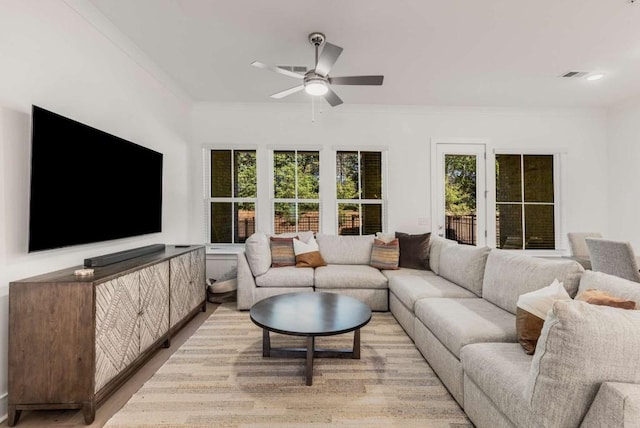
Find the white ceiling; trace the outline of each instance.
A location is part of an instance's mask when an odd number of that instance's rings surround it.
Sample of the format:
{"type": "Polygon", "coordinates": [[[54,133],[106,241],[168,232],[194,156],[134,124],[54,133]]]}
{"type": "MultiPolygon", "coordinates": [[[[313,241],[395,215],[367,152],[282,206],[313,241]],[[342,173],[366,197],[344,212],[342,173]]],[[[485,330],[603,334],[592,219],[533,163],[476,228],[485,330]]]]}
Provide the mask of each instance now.
{"type": "Polygon", "coordinates": [[[308,33],[319,31],[325,33],[328,41],[345,49],[331,72],[332,76],[370,74],[383,74],[385,79],[382,87],[341,86],[333,88],[347,104],[483,106],[605,107],[640,94],[640,2],[633,4],[626,0],[257,0],[89,0],[196,101],[227,102],[303,102],[308,95],[299,93],[281,100],[271,100],[269,95],[299,84],[295,79],[249,66],[255,59],[264,63],[313,66],[314,50],[307,40],[308,33]],[[606,78],[595,82],[557,77],[571,70],[604,73],[606,78]]]}

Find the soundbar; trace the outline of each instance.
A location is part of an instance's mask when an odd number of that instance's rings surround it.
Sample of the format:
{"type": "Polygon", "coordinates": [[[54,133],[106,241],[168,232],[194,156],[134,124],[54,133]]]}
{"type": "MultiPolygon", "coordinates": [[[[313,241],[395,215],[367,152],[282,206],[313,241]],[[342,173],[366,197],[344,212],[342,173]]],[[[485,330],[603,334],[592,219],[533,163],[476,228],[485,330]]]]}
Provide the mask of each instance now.
{"type": "Polygon", "coordinates": [[[154,244],[146,246],[132,249],[85,259],[84,264],[85,267],[99,267],[108,265],[122,261],[165,250],[165,244],[154,244]]]}

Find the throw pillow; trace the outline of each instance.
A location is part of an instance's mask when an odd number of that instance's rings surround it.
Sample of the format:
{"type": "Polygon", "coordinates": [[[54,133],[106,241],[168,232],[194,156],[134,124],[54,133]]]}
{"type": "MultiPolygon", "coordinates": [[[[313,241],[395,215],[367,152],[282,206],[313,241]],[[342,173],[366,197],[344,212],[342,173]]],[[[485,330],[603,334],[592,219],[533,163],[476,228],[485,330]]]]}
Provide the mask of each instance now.
{"type": "Polygon", "coordinates": [[[293,243],[296,264],[295,262],[295,267],[315,267],[326,266],[326,264],[320,253],[318,244],[312,236],[307,243],[306,243],[294,238],[293,243]]]}
{"type": "Polygon", "coordinates": [[[258,276],[266,273],[272,264],[271,255],[270,242],[267,235],[263,233],[257,232],[247,238],[245,245],[245,254],[253,276],[258,276]]]}
{"type": "MultiPolygon", "coordinates": [[[[640,383],[640,334],[640,311],[622,310],[605,306],[591,305],[580,301],[568,300],[555,302],[548,314],[538,345],[538,349],[532,359],[524,395],[525,400],[531,407],[537,427],[579,427],[603,382],[640,383]]],[[[612,426],[605,421],[601,426],[612,426]]]]}
{"type": "Polygon", "coordinates": [[[400,252],[399,261],[399,267],[427,270],[429,269],[429,242],[431,233],[427,233],[418,235],[413,235],[396,231],[395,235],[399,242],[399,248],[400,252]]]}
{"type": "Polygon", "coordinates": [[[577,295],[575,299],[587,302],[588,303],[596,305],[609,306],[623,309],[636,310],[636,302],[633,301],[615,297],[603,291],[594,289],[588,289],[577,295]]]}
{"type": "Polygon", "coordinates": [[[296,263],[293,245],[293,237],[287,238],[280,238],[271,236],[270,239],[270,247],[271,251],[272,267],[276,267],[295,266],[296,263]]]}
{"type": "Polygon", "coordinates": [[[534,354],[547,314],[553,306],[553,303],[559,300],[572,300],[561,282],[556,279],[551,285],[528,293],[522,294],[517,301],[516,322],[516,330],[519,342],[525,352],[530,355],[534,354]]]}
{"type": "Polygon", "coordinates": [[[387,243],[379,239],[375,239],[372,249],[371,254],[370,266],[380,269],[389,269],[394,270],[398,269],[400,250],[398,238],[387,243]]]}

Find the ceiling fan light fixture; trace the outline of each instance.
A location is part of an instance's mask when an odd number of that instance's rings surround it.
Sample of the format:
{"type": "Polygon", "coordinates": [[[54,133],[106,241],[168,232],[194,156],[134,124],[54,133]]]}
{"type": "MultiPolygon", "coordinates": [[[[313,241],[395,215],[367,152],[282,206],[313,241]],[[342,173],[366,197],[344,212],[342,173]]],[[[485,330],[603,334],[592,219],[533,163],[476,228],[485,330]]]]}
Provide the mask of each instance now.
{"type": "Polygon", "coordinates": [[[328,91],[327,81],[317,78],[319,79],[310,79],[305,82],[305,91],[309,94],[315,96],[320,96],[325,95],[328,91]]]}

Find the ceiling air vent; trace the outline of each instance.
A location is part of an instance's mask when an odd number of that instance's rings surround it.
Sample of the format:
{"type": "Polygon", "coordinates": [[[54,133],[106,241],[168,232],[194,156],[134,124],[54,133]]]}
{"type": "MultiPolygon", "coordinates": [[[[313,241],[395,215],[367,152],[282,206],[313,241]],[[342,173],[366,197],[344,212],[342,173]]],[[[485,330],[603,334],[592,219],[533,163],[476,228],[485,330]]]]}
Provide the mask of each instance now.
{"type": "Polygon", "coordinates": [[[277,67],[282,69],[285,70],[297,73],[305,74],[307,71],[307,67],[305,66],[285,65],[277,65],[277,67]]]}
{"type": "Polygon", "coordinates": [[[570,71],[568,72],[563,74],[559,77],[568,78],[577,78],[582,77],[588,74],[588,72],[584,71],[570,71]]]}

